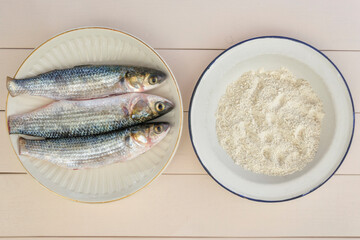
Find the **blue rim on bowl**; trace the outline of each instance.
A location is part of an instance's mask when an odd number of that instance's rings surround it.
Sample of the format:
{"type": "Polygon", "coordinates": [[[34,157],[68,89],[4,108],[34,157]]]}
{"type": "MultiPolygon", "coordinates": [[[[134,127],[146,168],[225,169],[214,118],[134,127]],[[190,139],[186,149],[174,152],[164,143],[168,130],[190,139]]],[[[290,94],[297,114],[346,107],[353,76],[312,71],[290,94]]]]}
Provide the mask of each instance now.
{"type": "Polygon", "coordinates": [[[271,203],[282,202],[293,200],[304,196],[314,191],[320,187],[330,179],[336,172],[342,164],[350,148],[352,141],[354,133],[355,127],[355,114],[354,105],[351,93],[347,83],[345,79],[342,74],[338,68],[326,55],[316,48],[311,45],[300,40],[288,37],[280,36],[261,36],[259,37],[251,38],[240,42],[230,47],[217,56],[214,60],[212,60],[208,66],[204,70],[196,84],[191,97],[190,102],[188,118],[189,130],[190,137],[193,148],[195,153],[201,164],[205,170],[219,185],[227,190],[232,193],[243,198],[254,201],[261,202],[271,203]],[[284,39],[296,42],[304,45],[314,50],[323,56],[327,60],[328,60],[341,76],[348,91],[351,102],[353,115],[353,125],[350,139],[349,144],[343,157],[339,164],[332,174],[320,184],[314,188],[307,192],[291,198],[280,200],[267,200],[257,199],[245,196],[235,192],[226,187],[213,176],[210,172],[205,166],[198,153],[194,144],[192,133],[191,122],[191,114],[193,99],[196,92],[198,86],[202,79],[204,75],[217,59],[225,53],[235,47],[249,41],[260,39],[264,39],[265,38],[273,38],[284,39]]]}

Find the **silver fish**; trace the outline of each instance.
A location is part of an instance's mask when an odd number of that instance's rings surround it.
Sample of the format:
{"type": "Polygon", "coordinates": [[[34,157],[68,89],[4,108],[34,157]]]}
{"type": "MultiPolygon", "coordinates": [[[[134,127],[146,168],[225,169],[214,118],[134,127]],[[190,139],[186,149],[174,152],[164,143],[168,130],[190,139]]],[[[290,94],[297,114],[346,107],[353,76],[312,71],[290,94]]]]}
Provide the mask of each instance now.
{"type": "Polygon", "coordinates": [[[45,106],[31,112],[17,115],[12,115],[8,117],[9,134],[22,134],[41,137],[50,138],[71,137],[93,135],[116,130],[145,122],[161,116],[173,109],[173,104],[168,100],[158,96],[141,93],[130,93],[126,94],[97,99],[76,101],[66,100],[57,101],[45,106]]]}
{"type": "Polygon", "coordinates": [[[57,70],[52,71],[33,77],[21,79],[17,79],[7,78],[7,88],[11,96],[14,97],[23,94],[42,96],[58,100],[63,99],[86,99],[103,97],[111,95],[127,93],[128,92],[141,92],[152,89],[165,80],[166,76],[163,72],[153,69],[142,67],[111,65],[93,66],[79,66],[67,69],[57,70]]]}
{"type": "Polygon", "coordinates": [[[19,139],[19,151],[20,155],[24,155],[38,159],[48,161],[61,167],[72,169],[80,169],[95,168],[122,161],[126,161],[132,159],[141,154],[147,151],[162,140],[167,134],[170,128],[168,123],[149,123],[132,127],[124,130],[98,135],[83,137],[36,140],[30,140],[22,138],[19,139]]]}

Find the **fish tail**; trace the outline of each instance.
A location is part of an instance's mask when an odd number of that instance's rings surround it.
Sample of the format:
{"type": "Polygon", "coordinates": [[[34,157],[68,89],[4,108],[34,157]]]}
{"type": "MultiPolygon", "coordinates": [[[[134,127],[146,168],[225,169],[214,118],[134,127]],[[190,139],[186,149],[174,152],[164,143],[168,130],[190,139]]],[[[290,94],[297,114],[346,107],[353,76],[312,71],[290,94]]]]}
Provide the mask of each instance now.
{"type": "Polygon", "coordinates": [[[19,155],[26,154],[26,146],[25,148],[26,143],[26,139],[22,137],[19,137],[19,155]]]}
{"type": "Polygon", "coordinates": [[[8,130],[9,134],[12,134],[11,130],[13,129],[12,125],[13,121],[13,117],[11,116],[10,116],[8,118],[8,125],[7,123],[8,127],[8,130]]]}
{"type": "Polygon", "coordinates": [[[17,96],[21,94],[20,88],[15,79],[8,76],[6,82],[6,86],[11,96],[13,97],[17,96]]]}
{"type": "Polygon", "coordinates": [[[17,125],[18,120],[17,122],[17,116],[9,116],[8,119],[8,130],[9,134],[15,134],[19,133],[18,128],[17,130],[18,123],[17,125]]]}

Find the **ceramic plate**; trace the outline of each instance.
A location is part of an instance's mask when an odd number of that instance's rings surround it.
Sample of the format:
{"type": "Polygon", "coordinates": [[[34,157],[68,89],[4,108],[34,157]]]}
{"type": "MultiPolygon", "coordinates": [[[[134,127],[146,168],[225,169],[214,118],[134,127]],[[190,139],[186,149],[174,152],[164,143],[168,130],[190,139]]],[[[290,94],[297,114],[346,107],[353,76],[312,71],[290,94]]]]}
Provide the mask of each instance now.
{"type": "MultiPolygon", "coordinates": [[[[179,143],[182,128],[183,108],[179,89],[173,74],[163,59],[147,44],[131,35],[116,30],[101,28],[86,28],[68,31],[52,38],[33,51],[20,67],[14,78],[25,78],[56,69],[68,68],[79,65],[94,64],[118,64],[143,66],[158,69],[166,73],[168,78],[160,87],[148,92],[169,99],[175,104],[175,109],[155,121],[168,121],[172,126],[167,136],[157,145],[149,151],[133,160],[99,168],[74,171],[62,168],[47,162],[39,160],[32,160],[24,156],[18,156],[18,135],[11,135],[10,138],[15,151],[26,170],[40,183],[51,191],[70,199],[86,202],[105,202],[120,199],[130,195],[142,188],[156,178],[164,169],[173,157],[179,143]]],[[[8,96],[6,116],[33,110],[52,101],[43,97],[22,96],[14,97],[8,96]]]]}
{"type": "Polygon", "coordinates": [[[259,37],[236,44],[218,56],[206,69],[198,81],[192,96],[189,115],[189,126],[192,143],[196,153],[202,165],[215,181],[228,190],[240,196],[253,200],[271,202],[290,200],[304,195],[313,191],[327,181],[335,172],[344,160],[350,146],[354,130],[354,109],[351,94],[345,80],[335,65],[323,53],[311,46],[298,40],[282,37],[259,37]],[[245,72],[262,68],[266,70],[271,70],[285,67],[295,74],[297,78],[307,79],[324,104],[325,115],[322,126],[320,144],[315,159],[303,170],[288,176],[278,177],[267,176],[250,172],[235,164],[218,143],[215,126],[215,114],[220,97],[224,94],[228,84],[235,81],[245,72]]]}

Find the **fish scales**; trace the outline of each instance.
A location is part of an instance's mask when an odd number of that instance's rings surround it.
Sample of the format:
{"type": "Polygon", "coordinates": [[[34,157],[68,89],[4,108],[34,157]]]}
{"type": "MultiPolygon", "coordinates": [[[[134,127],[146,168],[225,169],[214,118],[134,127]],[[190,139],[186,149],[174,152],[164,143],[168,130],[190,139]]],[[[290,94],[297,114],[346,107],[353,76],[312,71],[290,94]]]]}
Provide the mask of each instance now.
{"type": "Polygon", "coordinates": [[[116,94],[121,94],[129,92],[141,92],[152,89],[165,80],[166,74],[158,70],[143,67],[139,67],[112,65],[103,65],[97,66],[79,66],[67,69],[55,70],[33,77],[21,79],[13,79],[8,77],[7,86],[9,93],[14,97],[23,94],[27,94],[37,96],[42,96],[58,100],[63,99],[86,99],[103,97],[116,94]]]}
{"type": "Polygon", "coordinates": [[[130,93],[122,95],[113,96],[106,98],[76,101],[63,100],[55,102],[31,112],[18,115],[9,116],[8,121],[9,130],[10,134],[22,134],[34,136],[50,138],[69,137],[93,135],[120,129],[138,124],[154,119],[163,115],[172,110],[173,104],[167,99],[154,95],[139,93],[130,93]]]}
{"type": "Polygon", "coordinates": [[[126,129],[103,134],[83,137],[36,140],[30,140],[22,138],[19,139],[19,151],[20,155],[24,155],[38,159],[48,161],[61,167],[72,169],[95,168],[122,161],[126,161],[134,158],[150,149],[164,138],[170,129],[169,123],[151,123],[131,127],[126,129]]]}

